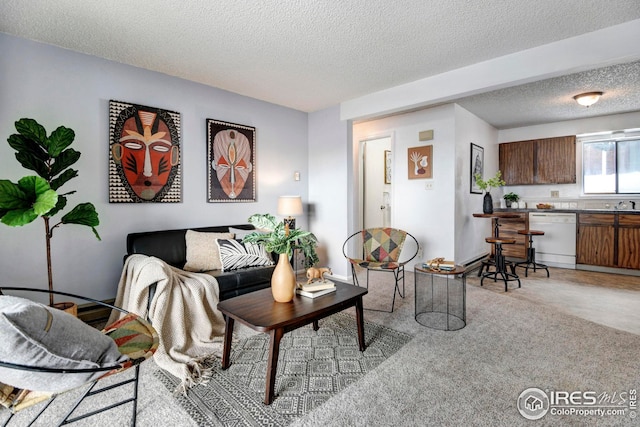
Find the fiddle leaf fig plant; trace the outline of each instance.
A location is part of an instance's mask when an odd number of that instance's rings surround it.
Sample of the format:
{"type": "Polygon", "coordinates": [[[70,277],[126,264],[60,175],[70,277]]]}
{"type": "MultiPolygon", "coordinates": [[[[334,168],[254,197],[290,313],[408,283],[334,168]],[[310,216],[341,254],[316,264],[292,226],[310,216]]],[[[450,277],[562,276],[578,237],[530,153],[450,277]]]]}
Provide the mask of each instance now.
{"type": "MultiPolygon", "coordinates": [[[[48,136],[45,128],[33,119],[23,118],[14,123],[18,133],[9,136],[8,143],[16,151],[15,156],[19,163],[26,169],[33,171],[37,174],[23,177],[16,183],[0,178],[0,222],[13,227],[26,225],[40,217],[44,219],[49,289],[53,291],[53,284],[51,262],[51,240],[54,230],[64,224],[84,225],[90,227],[97,239],[101,240],[96,228],[99,224],[98,215],[92,203],[81,203],[65,214],[55,224],[51,224],[52,217],[60,213],[66,208],[68,196],[76,191],[60,192],[60,188],[69,181],[78,176],[78,170],[69,168],[78,161],[81,153],[70,147],[76,135],[72,129],[60,126],[48,136]]],[[[54,305],[53,294],[50,294],[50,305],[54,305]]]]}

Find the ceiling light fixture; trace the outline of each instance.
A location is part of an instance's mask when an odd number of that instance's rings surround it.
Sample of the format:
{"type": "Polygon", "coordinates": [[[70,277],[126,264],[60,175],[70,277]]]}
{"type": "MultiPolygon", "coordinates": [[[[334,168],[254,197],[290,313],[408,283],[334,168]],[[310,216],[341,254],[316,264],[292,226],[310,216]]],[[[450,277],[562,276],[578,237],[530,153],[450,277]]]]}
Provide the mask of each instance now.
{"type": "Polygon", "coordinates": [[[600,90],[595,92],[589,92],[576,95],[573,97],[577,103],[583,106],[588,107],[596,103],[603,94],[600,90]]]}

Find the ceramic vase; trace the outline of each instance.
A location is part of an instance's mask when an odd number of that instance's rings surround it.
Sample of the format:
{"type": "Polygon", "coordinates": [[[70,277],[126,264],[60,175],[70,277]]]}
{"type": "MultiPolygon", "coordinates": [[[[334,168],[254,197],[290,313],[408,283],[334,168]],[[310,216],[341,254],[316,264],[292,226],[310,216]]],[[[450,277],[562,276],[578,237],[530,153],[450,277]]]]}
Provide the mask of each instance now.
{"type": "Polygon", "coordinates": [[[491,194],[487,192],[484,196],[483,203],[483,213],[488,214],[494,213],[493,212],[493,202],[491,194]]]}
{"type": "Polygon", "coordinates": [[[274,300],[278,302],[289,302],[294,298],[296,282],[295,274],[291,265],[287,253],[279,254],[279,258],[271,278],[271,289],[274,300]]]}

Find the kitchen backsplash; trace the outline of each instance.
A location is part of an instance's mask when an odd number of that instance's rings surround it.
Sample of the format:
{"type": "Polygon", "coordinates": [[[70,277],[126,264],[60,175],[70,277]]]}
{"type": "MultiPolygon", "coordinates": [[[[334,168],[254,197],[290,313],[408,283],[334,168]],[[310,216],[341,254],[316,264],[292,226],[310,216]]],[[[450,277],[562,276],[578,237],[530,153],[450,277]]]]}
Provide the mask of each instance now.
{"type": "MultiPolygon", "coordinates": [[[[575,209],[579,210],[583,209],[628,210],[634,209],[640,210],[640,198],[629,198],[601,199],[572,199],[550,198],[528,198],[524,197],[519,200],[519,204],[518,208],[522,208],[535,209],[537,204],[542,203],[552,205],[554,209],[575,209]],[[523,201],[526,206],[520,206],[523,201]]],[[[500,199],[499,207],[504,208],[506,207],[504,199],[500,199]]]]}

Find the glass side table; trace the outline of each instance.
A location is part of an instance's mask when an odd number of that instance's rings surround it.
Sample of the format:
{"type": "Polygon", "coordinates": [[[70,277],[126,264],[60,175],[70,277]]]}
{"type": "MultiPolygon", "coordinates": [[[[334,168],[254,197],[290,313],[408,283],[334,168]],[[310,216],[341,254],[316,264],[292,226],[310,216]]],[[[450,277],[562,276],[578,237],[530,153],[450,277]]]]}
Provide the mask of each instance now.
{"type": "Polygon", "coordinates": [[[439,271],[416,266],[414,270],[415,286],[415,320],[422,325],[436,329],[451,331],[463,328],[466,324],[466,282],[465,267],[457,266],[451,271],[439,271]]]}

